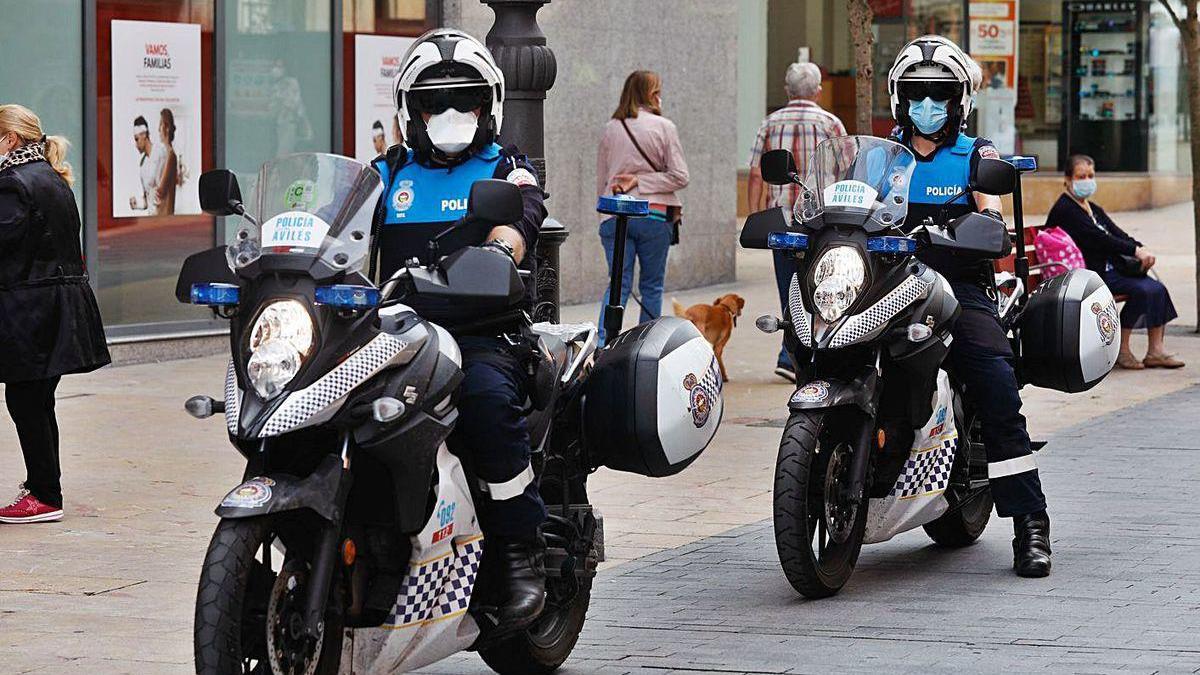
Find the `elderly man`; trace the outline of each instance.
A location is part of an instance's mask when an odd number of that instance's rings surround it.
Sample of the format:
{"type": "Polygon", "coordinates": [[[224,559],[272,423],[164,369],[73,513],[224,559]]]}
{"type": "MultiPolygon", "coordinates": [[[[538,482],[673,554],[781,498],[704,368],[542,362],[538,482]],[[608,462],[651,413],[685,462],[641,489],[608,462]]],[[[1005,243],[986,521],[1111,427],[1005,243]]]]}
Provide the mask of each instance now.
{"type": "MultiPolygon", "coordinates": [[[[793,63],[788,68],[785,78],[785,87],[789,100],[784,107],[768,115],[760,127],[751,156],[748,189],[748,199],[751,212],[782,206],[790,209],[799,196],[799,187],[795,185],[771,186],[765,196],[759,163],[762,153],[776,149],[788,149],[795,157],[800,175],[806,175],[808,162],[817,145],[828,138],[846,135],[845,127],[837,117],[821,108],[814,100],[821,94],[821,71],[814,63],[793,63]]],[[[781,308],[786,306],[789,286],[796,269],[795,261],[779,251],[774,251],[774,263],[781,308]]],[[[795,368],[786,350],[781,345],[775,374],[795,383],[795,368]]]]}

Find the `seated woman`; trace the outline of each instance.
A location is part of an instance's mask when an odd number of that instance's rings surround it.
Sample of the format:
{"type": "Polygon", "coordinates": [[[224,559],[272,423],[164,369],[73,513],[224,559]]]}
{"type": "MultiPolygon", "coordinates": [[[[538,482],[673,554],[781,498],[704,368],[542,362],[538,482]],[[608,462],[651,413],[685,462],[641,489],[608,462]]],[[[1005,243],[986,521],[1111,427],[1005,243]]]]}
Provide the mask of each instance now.
{"type": "Polygon", "coordinates": [[[1047,224],[1060,227],[1067,232],[1080,248],[1088,268],[1100,274],[1114,295],[1129,296],[1121,313],[1121,344],[1116,366],[1127,369],[1158,368],[1180,368],[1186,364],[1166,353],[1163,341],[1166,323],[1178,317],[1167,289],[1161,282],[1145,275],[1157,261],[1143,245],[1118,227],[1102,208],[1087,200],[1096,190],[1094,159],[1086,155],[1078,154],[1068,158],[1065,169],[1065,190],[1047,216],[1047,224]],[[1141,362],[1131,352],[1129,342],[1132,330],[1147,328],[1149,340],[1147,355],[1141,362]],[[1123,256],[1131,256],[1141,263],[1140,269],[1128,270],[1128,258],[1122,261],[1123,256]]]}

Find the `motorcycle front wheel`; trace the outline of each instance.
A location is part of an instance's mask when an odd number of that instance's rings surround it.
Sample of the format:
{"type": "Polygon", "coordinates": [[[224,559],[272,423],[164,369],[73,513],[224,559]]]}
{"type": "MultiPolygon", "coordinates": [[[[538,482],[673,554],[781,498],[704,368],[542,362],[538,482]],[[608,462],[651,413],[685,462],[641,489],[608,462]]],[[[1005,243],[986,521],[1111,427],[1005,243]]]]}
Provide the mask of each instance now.
{"type": "MultiPolygon", "coordinates": [[[[290,675],[336,675],[340,665],[343,632],[339,612],[327,613],[321,637],[314,646],[300,634],[306,588],[307,562],[296,553],[286,556],[271,549],[276,537],[270,517],[220,521],[214,533],[204,563],[198,588],[194,628],[194,649],[196,672],[200,675],[270,675],[276,673],[290,675]]],[[[339,597],[331,589],[331,597],[339,597]]]]}
{"type": "Polygon", "coordinates": [[[856,501],[847,494],[853,445],[844,436],[838,437],[825,427],[826,416],[832,413],[802,411],[793,413],[786,424],[778,455],[775,475],[773,508],[775,539],[781,566],[790,584],[805,597],[813,599],[832,596],[842,588],[852,573],[861,548],[866,525],[867,503],[863,494],[856,501]]]}

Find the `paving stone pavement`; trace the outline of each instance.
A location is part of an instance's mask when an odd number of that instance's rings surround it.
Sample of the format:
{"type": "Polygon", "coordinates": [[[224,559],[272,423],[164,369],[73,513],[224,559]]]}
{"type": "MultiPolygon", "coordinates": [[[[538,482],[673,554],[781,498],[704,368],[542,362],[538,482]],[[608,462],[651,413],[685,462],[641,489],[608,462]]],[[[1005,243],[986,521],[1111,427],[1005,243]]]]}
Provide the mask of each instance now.
{"type": "MultiPolygon", "coordinates": [[[[863,549],[855,574],[840,596],[807,602],[791,590],[778,566],[769,519],[624,564],[597,579],[588,625],[563,673],[690,673],[945,672],[1199,672],[1200,666],[1200,525],[1195,509],[1200,491],[1200,387],[1193,387],[1056,434],[1039,462],[1052,513],[1053,575],[1041,580],[1022,580],[1011,574],[1010,521],[994,519],[979,544],[958,551],[934,547],[920,530],[863,549]]],[[[490,673],[475,657],[465,654],[421,672],[466,675],[490,673]]]]}

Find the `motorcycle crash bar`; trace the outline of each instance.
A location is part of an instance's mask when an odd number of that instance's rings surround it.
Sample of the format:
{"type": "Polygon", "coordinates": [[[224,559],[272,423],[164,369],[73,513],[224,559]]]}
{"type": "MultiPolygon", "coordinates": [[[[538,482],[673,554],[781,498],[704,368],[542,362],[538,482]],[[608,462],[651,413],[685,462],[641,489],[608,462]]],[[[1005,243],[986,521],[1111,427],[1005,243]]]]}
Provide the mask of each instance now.
{"type": "Polygon", "coordinates": [[[314,291],[314,299],[317,304],[324,305],[340,309],[370,309],[379,305],[381,297],[380,291],[374,287],[344,284],[334,284],[336,285],[316,287],[314,291]]]}
{"type": "Polygon", "coordinates": [[[238,304],[240,297],[240,289],[237,285],[224,283],[196,283],[191,286],[190,298],[192,304],[210,306],[230,306],[238,304]]]}

